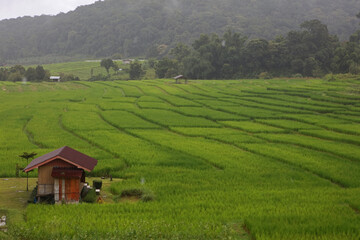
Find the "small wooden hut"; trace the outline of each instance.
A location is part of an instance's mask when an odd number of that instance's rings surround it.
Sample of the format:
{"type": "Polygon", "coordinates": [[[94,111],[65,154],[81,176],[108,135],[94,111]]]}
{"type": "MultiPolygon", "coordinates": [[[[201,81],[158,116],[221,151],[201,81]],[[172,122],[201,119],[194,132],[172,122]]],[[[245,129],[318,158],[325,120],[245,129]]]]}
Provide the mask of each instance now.
{"type": "Polygon", "coordinates": [[[54,82],[60,82],[61,81],[61,77],[59,76],[50,76],[50,80],[52,80],[54,82]]]}
{"type": "Polygon", "coordinates": [[[187,80],[183,75],[179,75],[173,78],[174,80],[175,78],[176,84],[180,84],[180,80],[183,79],[185,79],[185,84],[187,84],[187,80]]]}
{"type": "Polygon", "coordinates": [[[37,197],[39,202],[43,198],[53,197],[56,202],[78,202],[80,199],[80,194],[85,182],[85,171],[91,172],[97,164],[97,160],[88,156],[69,147],[65,146],[35,159],[24,169],[24,172],[28,172],[38,168],[38,180],[37,197]]]}

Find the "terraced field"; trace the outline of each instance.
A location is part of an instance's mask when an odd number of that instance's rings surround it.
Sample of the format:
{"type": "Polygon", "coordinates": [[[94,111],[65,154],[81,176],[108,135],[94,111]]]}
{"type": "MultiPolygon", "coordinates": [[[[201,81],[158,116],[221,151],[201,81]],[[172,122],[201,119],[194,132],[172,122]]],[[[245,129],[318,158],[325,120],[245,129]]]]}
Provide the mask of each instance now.
{"type": "Polygon", "coordinates": [[[165,80],[133,81],[53,83],[25,84],[0,82],[0,177],[15,177],[15,163],[24,164],[17,156],[24,151],[35,151],[40,155],[65,145],[72,147],[98,159],[99,163],[91,175],[110,175],[124,179],[111,185],[112,194],[120,194],[123,189],[138,188],[149,190],[156,196],[154,201],[146,202],[93,205],[86,204],[66,206],[29,205],[26,209],[26,221],[10,226],[9,237],[18,239],[360,239],[360,81],[356,80],[329,82],[317,79],[209,81],[190,81],[187,85],[165,80]]]}

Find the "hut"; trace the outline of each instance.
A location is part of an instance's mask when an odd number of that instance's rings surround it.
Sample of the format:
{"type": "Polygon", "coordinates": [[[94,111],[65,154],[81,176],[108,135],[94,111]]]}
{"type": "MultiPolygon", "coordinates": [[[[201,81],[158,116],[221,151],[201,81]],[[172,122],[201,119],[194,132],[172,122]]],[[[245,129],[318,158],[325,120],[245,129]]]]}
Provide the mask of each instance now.
{"type": "Polygon", "coordinates": [[[130,64],[135,60],[131,59],[123,59],[122,62],[124,64],[130,64]]]}
{"type": "Polygon", "coordinates": [[[183,75],[179,75],[175,77],[174,78],[172,78],[176,80],[176,84],[180,84],[180,80],[183,79],[185,79],[185,84],[187,84],[187,80],[183,75]]]}
{"type": "Polygon", "coordinates": [[[65,145],[64,147],[60,148],[35,159],[24,169],[24,172],[28,172],[37,168],[38,170],[37,201],[41,201],[43,197],[45,199],[54,198],[55,202],[67,202],[65,203],[79,202],[81,190],[85,184],[85,171],[91,172],[97,164],[97,160],[71,148],[65,145]]]}
{"type": "Polygon", "coordinates": [[[50,76],[50,80],[54,82],[60,82],[61,81],[61,77],[59,76],[50,76]]]}

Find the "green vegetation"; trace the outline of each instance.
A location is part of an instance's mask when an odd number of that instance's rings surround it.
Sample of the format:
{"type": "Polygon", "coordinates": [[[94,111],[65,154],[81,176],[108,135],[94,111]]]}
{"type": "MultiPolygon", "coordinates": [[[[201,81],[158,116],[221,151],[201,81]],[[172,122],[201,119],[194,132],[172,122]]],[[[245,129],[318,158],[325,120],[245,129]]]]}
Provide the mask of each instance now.
{"type": "MultiPolygon", "coordinates": [[[[318,19],[328,25],[331,33],[338,35],[341,40],[346,40],[356,31],[358,24],[356,15],[359,11],[357,0],[328,1],[324,0],[315,0],[304,3],[299,1],[271,0],[263,1],[259,0],[245,1],[223,0],[221,4],[215,0],[155,0],[150,2],[142,1],[114,0],[106,1],[98,1],[91,5],[81,7],[68,13],[55,16],[47,16],[27,17],[11,20],[0,21],[0,32],[7,32],[0,35],[0,64],[10,61],[19,61],[26,63],[35,61],[43,63],[67,61],[87,57],[111,57],[115,59],[120,55],[124,57],[138,57],[146,55],[150,57],[160,57],[165,55],[179,42],[189,44],[199,37],[200,33],[210,34],[211,33],[222,34],[229,29],[243,34],[252,38],[272,39],[295,29],[305,20],[318,19]]],[[[330,52],[321,52],[318,57],[325,57],[330,52]]],[[[347,54],[349,59],[353,58],[351,54],[347,54]]],[[[307,63],[311,63],[312,59],[308,59],[307,63]]],[[[284,61],[279,56],[278,61],[284,61]]],[[[225,66],[224,70],[231,69],[225,66]]],[[[300,53],[305,49],[301,48],[300,53]]]]}
{"type": "MultiPolygon", "coordinates": [[[[182,74],[187,78],[194,79],[231,79],[248,78],[271,79],[275,76],[280,77],[322,77],[329,73],[350,73],[355,75],[360,73],[360,30],[351,36],[348,42],[340,43],[337,37],[330,34],[326,25],[315,19],[302,22],[300,30],[288,32],[285,36],[279,36],[272,40],[260,39],[249,39],[241,34],[228,30],[221,36],[214,34],[209,35],[203,34],[189,46],[180,43],[169,52],[173,59],[164,58],[156,64],[155,71],[159,78],[167,78],[182,74]]],[[[336,76],[327,75],[326,79],[334,83],[336,76]]]]}
{"type": "MultiPolygon", "coordinates": [[[[359,118],[360,81],[353,78],[333,79],[286,79],[190,81],[186,84],[177,84],[172,80],[116,81],[101,81],[52,83],[48,82],[23,84],[16,82],[0,82],[0,177],[16,177],[16,163],[22,167],[25,163],[18,155],[24,152],[36,152],[39,156],[62,146],[67,145],[98,159],[98,165],[88,176],[113,176],[115,181],[103,180],[102,192],[105,204],[51,205],[29,205],[23,209],[30,193],[14,191],[10,183],[0,178],[0,213],[8,211],[10,216],[9,233],[0,233],[0,238],[35,240],[52,239],[289,239],[358,239],[360,235],[359,199],[360,191],[360,141],[359,118]]],[[[26,189],[26,179],[13,179],[21,182],[21,191],[26,189]]],[[[30,190],[37,180],[30,177],[30,190]]],[[[35,171],[28,176],[37,177],[35,171]]]]}
{"type": "MultiPolygon", "coordinates": [[[[74,62],[58,63],[48,64],[41,66],[25,66],[17,65],[10,67],[0,67],[0,81],[13,81],[11,82],[22,81],[33,82],[50,81],[50,73],[52,75],[61,76],[61,81],[84,80],[92,81],[97,80],[125,80],[129,79],[128,66],[119,61],[113,61],[110,59],[112,65],[110,66],[114,70],[107,73],[106,69],[101,66],[101,61],[95,60],[89,60],[74,62]],[[121,66],[122,71],[118,71],[121,66]],[[40,71],[38,75],[36,70],[40,71]],[[40,70],[44,71],[43,74],[40,70]]],[[[149,70],[149,74],[151,74],[151,70],[149,70]]],[[[149,76],[145,75],[144,78],[149,76]]],[[[3,84],[9,84],[8,82],[3,84]]]]}
{"type": "Polygon", "coordinates": [[[90,203],[95,203],[97,198],[96,193],[94,188],[90,190],[85,196],[82,200],[83,202],[90,203]]]}
{"type": "Polygon", "coordinates": [[[44,67],[39,65],[36,68],[32,67],[28,67],[26,70],[23,66],[19,65],[16,65],[9,68],[0,68],[0,81],[9,81],[13,82],[20,81],[26,82],[27,81],[32,82],[49,81],[50,73],[49,71],[45,71],[44,67]]]}

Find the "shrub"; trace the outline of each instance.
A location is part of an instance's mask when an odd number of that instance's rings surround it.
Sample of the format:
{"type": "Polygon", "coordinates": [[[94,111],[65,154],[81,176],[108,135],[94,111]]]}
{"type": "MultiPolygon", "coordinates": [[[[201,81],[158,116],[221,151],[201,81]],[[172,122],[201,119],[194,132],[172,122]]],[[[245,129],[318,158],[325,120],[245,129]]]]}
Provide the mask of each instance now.
{"type": "Polygon", "coordinates": [[[131,197],[133,196],[141,198],[141,197],[143,194],[143,190],[139,189],[126,189],[122,191],[120,195],[122,197],[131,197]]]}
{"type": "Polygon", "coordinates": [[[258,77],[260,79],[272,79],[273,78],[271,74],[267,72],[263,72],[259,74],[258,77]]]}
{"type": "Polygon", "coordinates": [[[121,198],[128,197],[134,197],[138,198],[142,201],[144,202],[148,202],[154,200],[155,198],[155,196],[152,191],[143,189],[132,188],[134,189],[126,189],[121,192],[120,196],[117,197],[116,200],[121,198]]]}
{"type": "Polygon", "coordinates": [[[88,192],[91,190],[85,186],[84,186],[81,191],[81,197],[82,199],[86,197],[85,196],[89,193],[88,192]]]}
{"type": "Polygon", "coordinates": [[[324,76],[324,80],[331,82],[332,81],[336,81],[337,79],[335,75],[333,74],[328,74],[324,76]]]}
{"type": "Polygon", "coordinates": [[[349,68],[349,72],[350,74],[354,74],[355,75],[360,74],[360,65],[356,63],[352,63],[354,64],[351,64],[349,68]]]}
{"type": "Polygon", "coordinates": [[[79,77],[75,76],[76,75],[70,74],[61,73],[59,74],[62,82],[71,81],[78,81],[80,80],[79,77]]]}
{"type": "Polygon", "coordinates": [[[97,74],[99,75],[93,76],[92,77],[87,80],[89,81],[105,81],[110,80],[110,77],[102,74],[97,74]]]}
{"type": "Polygon", "coordinates": [[[91,203],[95,203],[96,201],[97,196],[96,195],[95,189],[91,189],[82,200],[84,202],[91,203]]]}
{"type": "Polygon", "coordinates": [[[32,191],[29,198],[28,203],[34,203],[34,199],[36,198],[38,186],[36,186],[32,191]]]}
{"type": "Polygon", "coordinates": [[[153,192],[149,191],[147,191],[143,193],[141,197],[141,201],[145,202],[152,201],[155,199],[155,194],[154,196],[153,192]]]}
{"type": "Polygon", "coordinates": [[[294,74],[290,77],[295,78],[303,78],[303,75],[299,73],[295,74],[294,74]]]}

